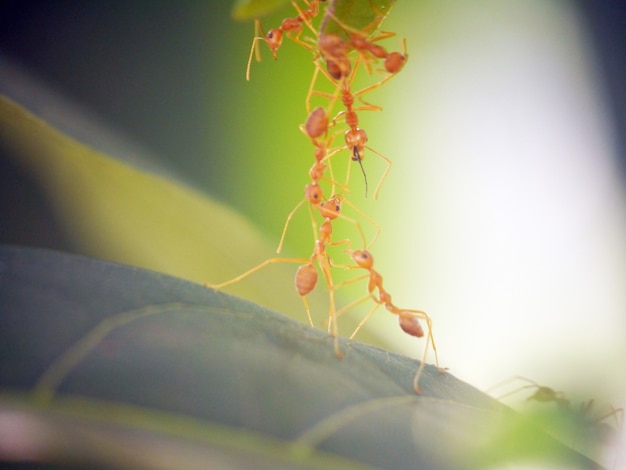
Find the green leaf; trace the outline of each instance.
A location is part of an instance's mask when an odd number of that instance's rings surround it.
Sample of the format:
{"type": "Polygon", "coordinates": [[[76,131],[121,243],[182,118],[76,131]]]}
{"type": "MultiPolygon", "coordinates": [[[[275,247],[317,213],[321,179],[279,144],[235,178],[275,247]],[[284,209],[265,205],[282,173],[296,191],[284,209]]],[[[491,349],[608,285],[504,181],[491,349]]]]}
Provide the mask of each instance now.
{"type": "Polygon", "coordinates": [[[511,434],[520,425],[514,414],[483,393],[428,365],[422,379],[423,394],[418,396],[411,389],[417,361],[341,338],[342,360],[335,358],[330,335],[235,297],[159,273],[45,250],[0,246],[0,430],[10,428],[20,447],[0,446],[0,459],[32,460],[32,448],[45,462],[154,468],[167,456],[170,466],[179,468],[200,462],[227,462],[238,468],[480,468],[521,454],[587,468],[587,460],[532,428],[533,446],[511,434]]]}
{"type": "Polygon", "coordinates": [[[346,35],[346,27],[356,31],[362,31],[369,34],[374,32],[389,13],[396,0],[333,0],[325,12],[320,31],[324,33],[330,33],[346,35]]]}
{"type": "Polygon", "coordinates": [[[234,5],[231,14],[233,19],[240,21],[244,21],[262,17],[271,13],[288,3],[288,0],[237,0],[234,5]]]}
{"type": "MultiPolygon", "coordinates": [[[[344,26],[360,31],[365,29],[369,32],[373,32],[389,13],[396,0],[334,0],[320,3],[320,10],[324,12],[321,31],[345,34],[344,26]],[[335,18],[340,21],[341,25],[336,24],[335,18]]],[[[232,14],[233,20],[244,21],[263,17],[273,12],[289,2],[286,0],[237,0],[233,7],[232,14]]],[[[302,8],[309,8],[301,3],[302,8]]]]}

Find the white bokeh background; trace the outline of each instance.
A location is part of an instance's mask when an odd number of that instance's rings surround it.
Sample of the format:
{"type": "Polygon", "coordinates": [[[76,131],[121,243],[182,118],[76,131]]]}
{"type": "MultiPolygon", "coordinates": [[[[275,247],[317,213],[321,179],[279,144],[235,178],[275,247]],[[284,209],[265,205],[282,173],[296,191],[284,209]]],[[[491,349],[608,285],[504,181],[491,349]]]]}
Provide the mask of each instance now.
{"type": "MultiPolygon", "coordinates": [[[[370,135],[370,143],[394,161],[378,202],[367,206],[385,231],[375,250],[378,266],[397,305],[426,309],[433,318],[441,363],[458,377],[484,389],[512,375],[522,375],[557,389],[623,406],[626,395],[626,193],[600,73],[582,16],[568,1],[532,1],[432,2],[399,2],[384,27],[406,37],[410,59],[402,73],[376,94],[376,103],[384,103],[385,111],[369,118],[385,131],[370,135]]],[[[394,340],[415,353],[415,343],[393,330],[394,340]]]]}

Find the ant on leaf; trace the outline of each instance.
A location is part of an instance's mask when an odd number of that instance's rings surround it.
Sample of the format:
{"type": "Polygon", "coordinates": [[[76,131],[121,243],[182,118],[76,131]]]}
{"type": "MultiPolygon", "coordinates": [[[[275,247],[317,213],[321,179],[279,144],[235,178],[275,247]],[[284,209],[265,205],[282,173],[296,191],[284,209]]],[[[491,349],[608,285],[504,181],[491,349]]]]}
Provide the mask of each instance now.
{"type": "Polygon", "coordinates": [[[525,383],[495,397],[500,400],[528,390],[534,390],[524,401],[538,404],[532,411],[532,416],[545,424],[546,430],[552,432],[556,438],[578,450],[584,450],[596,459],[601,450],[617,440],[616,437],[623,432],[624,409],[607,404],[604,411],[598,411],[593,398],[579,403],[576,407],[570,400],[564,392],[541,384],[522,376],[514,376],[491,387],[487,392],[492,392],[511,383],[518,382],[525,383]],[[551,404],[555,407],[551,410],[543,407],[551,404]]]}

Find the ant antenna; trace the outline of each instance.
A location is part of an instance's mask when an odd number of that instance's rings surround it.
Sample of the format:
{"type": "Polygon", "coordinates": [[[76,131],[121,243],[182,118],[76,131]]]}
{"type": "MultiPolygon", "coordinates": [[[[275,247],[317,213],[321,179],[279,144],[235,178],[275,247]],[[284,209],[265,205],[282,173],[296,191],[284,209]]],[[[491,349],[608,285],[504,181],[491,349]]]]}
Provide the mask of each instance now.
{"type": "Polygon", "coordinates": [[[364,178],[365,186],[365,197],[367,197],[368,191],[368,183],[367,176],[362,163],[362,158],[361,158],[357,148],[356,145],[353,149],[353,153],[352,160],[354,161],[358,161],[360,167],[364,178]]]}

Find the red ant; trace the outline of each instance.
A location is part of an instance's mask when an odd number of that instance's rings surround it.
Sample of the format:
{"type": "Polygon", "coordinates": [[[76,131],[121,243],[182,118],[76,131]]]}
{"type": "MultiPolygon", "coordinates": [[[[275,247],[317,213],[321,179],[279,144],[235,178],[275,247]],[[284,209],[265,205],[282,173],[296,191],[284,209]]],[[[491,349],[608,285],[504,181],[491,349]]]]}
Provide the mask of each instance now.
{"type": "Polygon", "coordinates": [[[299,15],[293,18],[285,18],[281,23],[280,27],[271,29],[266,35],[259,20],[255,20],[255,34],[249,56],[246,72],[246,80],[250,81],[250,69],[253,56],[256,50],[256,55],[257,61],[260,61],[260,52],[258,49],[258,41],[265,41],[269,48],[273,58],[277,60],[277,51],[281,46],[284,33],[287,33],[290,39],[309,50],[313,49],[312,45],[301,40],[300,36],[303,30],[303,22],[317,37],[317,33],[311,24],[311,20],[319,14],[319,4],[326,0],[304,0],[308,10],[302,10],[293,0],[291,3],[299,15]]]}
{"type": "Polygon", "coordinates": [[[430,317],[425,311],[399,308],[392,303],[391,295],[383,287],[383,279],[381,274],[373,269],[374,259],[370,252],[366,250],[347,251],[356,264],[355,266],[347,266],[348,269],[365,269],[369,274],[345,282],[337,287],[358,281],[364,277],[368,278],[367,294],[363,297],[342,308],[337,313],[337,317],[358,305],[369,299],[373,299],[377,303],[357,326],[350,338],[351,340],[380,306],[384,305],[385,309],[398,317],[400,328],[409,335],[417,337],[424,337],[424,332],[418,320],[423,319],[428,325],[428,340],[425,345],[422,353],[421,362],[415,377],[413,385],[416,392],[420,393],[419,380],[424,368],[429,343],[432,344],[437,367],[442,370],[439,366],[437,351],[432,330],[432,322],[430,317]],[[378,295],[374,295],[376,290],[378,295]]]}
{"type": "MultiPolygon", "coordinates": [[[[324,219],[318,231],[313,216],[311,215],[316,240],[314,251],[310,258],[271,258],[251,269],[228,281],[216,285],[204,284],[208,287],[221,288],[239,281],[267,266],[274,263],[303,263],[298,269],[294,279],[296,290],[303,300],[309,323],[313,327],[313,322],[306,296],[315,288],[318,278],[318,273],[315,265],[315,261],[324,276],[330,296],[329,323],[329,331],[335,338],[334,347],[336,356],[341,357],[338,340],[338,331],[334,292],[335,288],[331,274],[331,262],[326,251],[328,245],[350,244],[350,240],[331,241],[332,229],[332,221],[337,218],[341,218],[353,224],[359,233],[365,246],[365,237],[358,221],[346,217],[341,214],[341,207],[343,202],[347,203],[362,215],[375,224],[340,195],[334,195],[325,202],[319,182],[325,171],[325,161],[333,155],[326,153],[326,146],[317,142],[316,138],[324,134],[326,130],[328,120],[324,111],[317,109],[311,113],[307,122],[303,127],[305,132],[316,145],[316,161],[310,171],[312,181],[305,188],[305,198],[291,212],[288,216],[277,252],[280,252],[289,223],[296,210],[305,202],[309,202],[309,208],[317,208],[324,219]]],[[[377,237],[381,230],[378,226],[377,237]]]]}
{"type": "MultiPolygon", "coordinates": [[[[332,229],[332,221],[341,215],[341,197],[334,196],[327,201],[317,203],[316,205],[324,219],[319,231],[319,235],[316,241],[313,253],[310,258],[271,258],[234,278],[219,284],[205,283],[205,286],[219,289],[238,282],[256,272],[271,264],[278,263],[303,263],[296,272],[294,280],[296,291],[302,298],[310,325],[314,326],[306,296],[313,291],[317,284],[318,274],[314,264],[317,263],[325,278],[330,297],[329,318],[330,318],[329,331],[334,338],[334,350],[337,357],[343,357],[339,347],[337,319],[334,292],[335,288],[331,273],[331,263],[325,248],[329,245],[349,244],[349,240],[331,241],[332,229]]],[[[307,185],[307,198],[317,201],[322,197],[318,186],[314,183],[307,185]]]]}
{"type": "MultiPolygon", "coordinates": [[[[327,166],[325,162],[342,149],[340,148],[327,152],[328,142],[324,143],[319,142],[316,138],[327,132],[328,128],[328,118],[326,112],[323,107],[318,107],[310,113],[304,125],[300,128],[311,140],[315,146],[315,162],[309,172],[312,181],[305,189],[305,198],[296,205],[292,211],[288,214],[276,253],[280,253],[289,224],[295,213],[304,203],[308,201],[311,207],[316,207],[323,198],[321,194],[321,190],[318,183],[323,177],[327,166]],[[316,188],[313,192],[311,188],[316,188]]],[[[380,227],[369,217],[360,210],[344,197],[341,197],[341,201],[347,204],[362,217],[372,224],[376,229],[376,234],[368,245],[359,221],[340,215],[340,217],[355,226],[359,233],[364,246],[371,246],[377,239],[381,231],[380,227]]],[[[335,193],[335,188],[336,184],[332,177],[332,170],[331,173],[332,192],[335,193]]],[[[312,220],[314,235],[317,231],[313,217],[312,220]]]]}
{"type": "MultiPolygon", "coordinates": [[[[334,126],[341,116],[345,116],[345,122],[349,128],[344,135],[346,146],[350,152],[350,159],[359,163],[365,180],[366,196],[368,191],[367,176],[363,167],[364,150],[368,149],[382,159],[386,163],[386,168],[375,189],[374,198],[377,199],[381,186],[391,167],[391,161],[387,158],[367,145],[368,138],[365,130],[359,127],[357,111],[379,111],[383,108],[366,103],[357,107],[353,106],[355,99],[381,86],[385,79],[380,82],[353,93],[350,89],[351,84],[354,80],[357,68],[355,67],[349,77],[342,79],[338,84],[321,66],[316,60],[316,67],[306,100],[308,109],[312,95],[322,96],[331,100],[331,108],[339,93],[341,101],[345,108],[337,114],[327,126],[334,126]],[[315,83],[320,70],[332,84],[336,84],[336,90],[335,95],[320,92],[315,90],[315,83]]],[[[349,174],[348,173],[344,186],[348,186],[349,174]]]]}
{"type": "MultiPolygon", "coordinates": [[[[345,33],[348,38],[347,42],[339,34],[329,33],[321,33],[318,38],[318,46],[321,55],[326,62],[328,73],[336,80],[347,77],[350,73],[352,68],[348,55],[354,49],[363,59],[368,73],[372,73],[370,64],[378,59],[384,59],[384,68],[389,74],[394,75],[400,71],[408,59],[406,52],[389,52],[382,46],[374,42],[395,36],[395,33],[387,32],[381,32],[376,36],[370,39],[365,31],[373,29],[380,23],[383,16],[379,15],[372,23],[361,30],[354,29],[340,21],[329,8],[326,13],[345,33]]],[[[328,23],[325,28],[328,29],[328,23]]]]}
{"type": "MultiPolygon", "coordinates": [[[[347,41],[337,34],[325,33],[319,35],[318,42],[321,57],[326,61],[327,68],[325,71],[316,59],[316,68],[307,98],[307,110],[312,95],[316,94],[330,98],[334,101],[335,97],[314,90],[318,72],[321,70],[331,83],[335,84],[341,95],[341,100],[346,109],[335,116],[333,124],[343,113],[349,129],[345,134],[346,145],[351,152],[351,160],[359,162],[365,181],[367,196],[367,178],[362,164],[363,154],[368,139],[365,131],[358,127],[358,121],[357,110],[380,110],[382,108],[365,103],[357,108],[353,107],[355,97],[363,95],[383,85],[400,71],[408,59],[406,52],[406,41],[403,41],[403,53],[397,52],[388,53],[386,49],[373,42],[393,36],[393,33],[384,32],[372,39],[367,39],[366,34],[344,25],[327,10],[326,14],[332,17],[337,24],[346,31],[349,38],[347,41]],[[355,93],[351,93],[351,84],[353,83],[359,62],[363,61],[369,72],[372,59],[385,59],[385,69],[388,75],[378,82],[355,93]],[[359,53],[356,63],[353,68],[348,54],[353,50],[359,53]]],[[[382,183],[389,171],[391,164],[390,160],[374,151],[378,155],[385,160],[387,167],[377,186],[374,196],[376,200],[382,183]]],[[[372,24],[377,24],[381,21],[377,19],[372,24]]]]}

